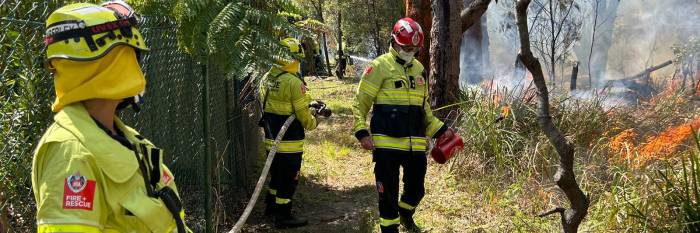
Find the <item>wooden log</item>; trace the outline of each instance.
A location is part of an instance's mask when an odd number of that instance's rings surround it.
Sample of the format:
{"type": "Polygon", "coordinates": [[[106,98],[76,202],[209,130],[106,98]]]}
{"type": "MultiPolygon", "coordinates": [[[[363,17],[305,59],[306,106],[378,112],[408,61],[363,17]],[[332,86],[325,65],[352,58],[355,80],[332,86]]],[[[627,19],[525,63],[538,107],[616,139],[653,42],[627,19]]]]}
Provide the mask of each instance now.
{"type": "Polygon", "coordinates": [[[633,76],[631,76],[623,79],[634,79],[643,78],[647,77],[650,73],[665,67],[673,63],[673,61],[671,60],[669,60],[665,62],[655,66],[650,67],[639,73],[633,76]]]}

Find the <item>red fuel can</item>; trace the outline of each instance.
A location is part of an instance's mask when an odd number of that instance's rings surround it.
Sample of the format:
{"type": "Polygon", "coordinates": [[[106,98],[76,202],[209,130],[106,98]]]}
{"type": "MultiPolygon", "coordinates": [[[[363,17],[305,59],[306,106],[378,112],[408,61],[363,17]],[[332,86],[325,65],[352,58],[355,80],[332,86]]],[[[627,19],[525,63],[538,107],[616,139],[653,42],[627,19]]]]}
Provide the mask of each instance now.
{"type": "Polygon", "coordinates": [[[464,147],[464,143],[463,140],[459,134],[455,132],[452,137],[438,142],[436,146],[432,149],[431,154],[432,157],[437,163],[442,164],[446,163],[456,152],[464,147]]]}

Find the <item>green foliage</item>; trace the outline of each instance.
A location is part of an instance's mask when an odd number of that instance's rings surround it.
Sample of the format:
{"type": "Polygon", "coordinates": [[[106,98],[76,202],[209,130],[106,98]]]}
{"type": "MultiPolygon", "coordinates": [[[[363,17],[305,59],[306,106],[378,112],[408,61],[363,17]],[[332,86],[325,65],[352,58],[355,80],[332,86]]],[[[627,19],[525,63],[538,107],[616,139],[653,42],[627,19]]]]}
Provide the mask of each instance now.
{"type": "Polygon", "coordinates": [[[297,0],[301,6],[310,9],[313,17],[320,21],[320,16],[322,13],[325,24],[330,26],[332,34],[328,36],[328,41],[329,47],[337,49],[337,34],[341,29],[344,36],[343,43],[344,47],[350,54],[364,56],[377,56],[374,46],[379,46],[385,53],[388,49],[388,42],[390,38],[390,31],[396,21],[404,16],[404,7],[403,3],[399,1],[383,0],[349,0],[345,1],[337,0],[297,0]],[[342,13],[341,28],[337,28],[337,14],[339,10],[342,13]],[[375,42],[375,36],[378,36],[378,41],[378,45],[375,42]]]}
{"type": "MultiPolygon", "coordinates": [[[[303,32],[293,24],[289,23],[285,16],[277,13],[281,11],[300,14],[302,10],[292,0],[256,1],[193,0],[182,0],[178,1],[173,13],[178,21],[178,37],[181,46],[201,63],[213,62],[227,73],[237,74],[243,72],[266,69],[277,60],[288,59],[290,54],[278,41],[283,38],[301,35],[303,32]]],[[[243,74],[236,76],[242,78],[243,74]]]]}

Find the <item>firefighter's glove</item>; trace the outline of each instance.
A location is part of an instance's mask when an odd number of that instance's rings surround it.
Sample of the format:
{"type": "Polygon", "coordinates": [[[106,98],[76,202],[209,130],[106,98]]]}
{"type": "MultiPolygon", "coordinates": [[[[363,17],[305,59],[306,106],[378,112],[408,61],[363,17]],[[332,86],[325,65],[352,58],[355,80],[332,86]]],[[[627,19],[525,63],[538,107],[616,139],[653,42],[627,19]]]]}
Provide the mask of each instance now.
{"type": "Polygon", "coordinates": [[[319,116],[329,117],[333,114],[332,113],[331,109],[327,107],[327,105],[323,102],[319,100],[315,100],[317,101],[312,101],[309,106],[311,110],[312,115],[316,116],[321,115],[319,116]]]}

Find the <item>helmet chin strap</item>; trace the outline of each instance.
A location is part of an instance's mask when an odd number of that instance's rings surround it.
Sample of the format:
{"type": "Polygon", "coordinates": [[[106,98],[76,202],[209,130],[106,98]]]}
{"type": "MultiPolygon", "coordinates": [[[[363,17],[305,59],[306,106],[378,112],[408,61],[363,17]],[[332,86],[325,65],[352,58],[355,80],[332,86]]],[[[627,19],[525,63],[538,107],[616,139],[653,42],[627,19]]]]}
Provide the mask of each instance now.
{"type": "Polygon", "coordinates": [[[137,95],[132,97],[128,97],[122,100],[117,106],[117,110],[119,111],[124,109],[128,107],[130,107],[137,113],[139,113],[141,109],[140,105],[144,103],[143,93],[141,93],[137,95]]]}

